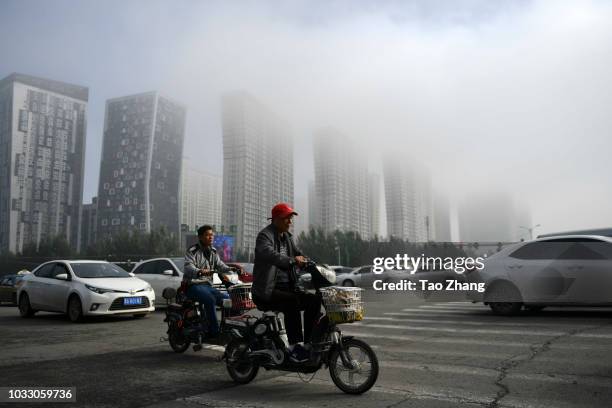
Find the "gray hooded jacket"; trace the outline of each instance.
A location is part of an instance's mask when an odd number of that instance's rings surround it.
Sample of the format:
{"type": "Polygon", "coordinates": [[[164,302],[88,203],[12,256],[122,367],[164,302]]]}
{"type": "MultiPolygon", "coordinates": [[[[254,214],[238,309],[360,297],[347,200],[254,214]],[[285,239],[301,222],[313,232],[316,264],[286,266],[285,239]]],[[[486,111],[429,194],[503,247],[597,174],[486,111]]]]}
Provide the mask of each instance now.
{"type": "Polygon", "coordinates": [[[207,252],[199,242],[190,247],[185,254],[184,273],[183,279],[189,284],[191,280],[197,278],[207,282],[204,282],[212,285],[213,281],[212,275],[210,276],[206,276],[198,277],[198,273],[200,269],[205,268],[217,273],[227,273],[231,271],[231,268],[224,263],[220,258],[215,248],[211,246],[207,252]]]}

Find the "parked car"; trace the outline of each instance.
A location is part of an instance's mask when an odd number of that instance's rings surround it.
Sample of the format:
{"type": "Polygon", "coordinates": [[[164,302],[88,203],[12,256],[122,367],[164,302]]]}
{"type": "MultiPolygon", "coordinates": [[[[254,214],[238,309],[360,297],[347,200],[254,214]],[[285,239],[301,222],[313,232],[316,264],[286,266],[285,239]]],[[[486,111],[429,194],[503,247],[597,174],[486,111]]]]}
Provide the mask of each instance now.
{"type": "Polygon", "coordinates": [[[476,270],[465,274],[467,282],[484,283],[486,288],[485,293],[469,292],[468,296],[475,301],[485,302],[496,314],[509,315],[517,314],[524,306],[528,309],[537,310],[550,305],[560,306],[569,305],[575,306],[612,305],[612,238],[603,236],[585,235],[569,235],[543,238],[510,246],[487,258],[481,271],[476,270]]]}
{"type": "Polygon", "coordinates": [[[240,270],[239,274],[239,278],[242,282],[247,283],[253,282],[253,263],[241,263],[233,262],[231,263],[225,263],[229,266],[240,270]]]}
{"type": "MultiPolygon", "coordinates": [[[[304,288],[311,289],[311,273],[306,272],[299,274],[299,282],[304,288]]],[[[340,274],[349,272],[353,270],[354,268],[343,266],[337,265],[328,266],[328,268],[333,271],[337,276],[340,274]]]]}
{"type": "MultiPolygon", "coordinates": [[[[134,266],[132,273],[139,278],[149,283],[153,288],[156,294],[155,304],[159,306],[166,306],[166,301],[162,295],[164,289],[168,287],[176,289],[180,287],[184,272],[184,257],[177,257],[175,258],[156,258],[142,261],[134,266]]],[[[225,288],[217,274],[213,274],[213,286],[220,290],[225,291],[225,288]]]]}
{"type": "Polygon", "coordinates": [[[45,311],[67,313],[70,320],[76,322],[82,320],[84,316],[125,314],[132,314],[137,317],[143,317],[154,310],[155,293],[150,285],[117,266],[105,261],[68,260],[58,260],[45,263],[36,268],[33,273],[24,276],[17,294],[19,310],[22,317],[30,317],[38,311],[45,311]]]}
{"type": "Polygon", "coordinates": [[[26,273],[21,272],[17,274],[12,274],[3,276],[0,280],[0,303],[7,302],[17,306],[17,289],[26,273]]]}
{"type": "Polygon", "coordinates": [[[384,282],[391,282],[398,281],[408,275],[405,271],[385,270],[382,273],[378,274],[373,273],[373,265],[365,265],[353,269],[348,272],[344,272],[337,274],[336,281],[338,285],[347,286],[357,286],[367,288],[371,288],[375,280],[381,280],[384,282]]]}

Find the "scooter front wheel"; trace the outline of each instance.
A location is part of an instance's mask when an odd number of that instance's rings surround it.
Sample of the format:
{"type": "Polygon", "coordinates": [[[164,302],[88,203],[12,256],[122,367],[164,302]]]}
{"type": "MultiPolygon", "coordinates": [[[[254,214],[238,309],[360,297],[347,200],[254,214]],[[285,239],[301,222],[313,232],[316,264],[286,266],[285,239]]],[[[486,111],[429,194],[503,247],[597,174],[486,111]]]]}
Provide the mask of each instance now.
{"type": "Polygon", "coordinates": [[[248,344],[242,341],[233,340],[227,345],[225,353],[227,362],[226,367],[229,374],[236,383],[242,384],[246,384],[252,381],[256,376],[259,369],[259,365],[248,358],[249,347],[248,344]]]}
{"type": "Polygon", "coordinates": [[[330,374],[334,384],[344,392],[350,394],[360,394],[369,390],[375,383],[377,379],[379,371],[378,359],[370,346],[362,340],[351,338],[343,341],[343,346],[346,351],[347,361],[351,366],[350,368],[345,365],[341,356],[341,351],[339,347],[335,348],[330,356],[329,365],[330,374]]]}

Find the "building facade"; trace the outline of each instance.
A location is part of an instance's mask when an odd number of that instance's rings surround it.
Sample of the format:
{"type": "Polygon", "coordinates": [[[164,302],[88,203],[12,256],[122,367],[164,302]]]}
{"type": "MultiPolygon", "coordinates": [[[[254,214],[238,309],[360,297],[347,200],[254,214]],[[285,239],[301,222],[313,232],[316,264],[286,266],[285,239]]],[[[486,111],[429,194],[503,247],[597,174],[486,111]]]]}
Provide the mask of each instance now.
{"type": "Polygon", "coordinates": [[[95,244],[97,237],[97,197],[93,197],[91,204],[83,204],[82,208],[81,227],[81,250],[84,252],[95,244]]]}
{"type": "Polygon", "coordinates": [[[223,156],[222,232],[235,236],[236,251],[253,252],[257,234],[268,222],[271,208],[278,202],[287,202],[293,205],[294,195],[293,172],[293,142],[287,124],[271,112],[256,99],[243,91],[225,95],[222,99],[223,156]]]}
{"type": "Polygon", "coordinates": [[[181,197],[182,207],[182,223],[188,226],[189,230],[194,230],[198,227],[204,225],[210,225],[217,229],[221,226],[222,177],[201,171],[194,168],[188,161],[184,160],[183,163],[181,197]]]}
{"type": "Polygon", "coordinates": [[[365,240],[371,236],[371,226],[369,202],[369,186],[367,160],[360,149],[344,134],[332,128],[323,128],[315,133],[314,138],[315,193],[318,206],[317,211],[318,221],[325,231],[332,231],[337,230],[358,232],[365,240]]]}
{"type": "Polygon", "coordinates": [[[440,242],[451,242],[451,211],[449,197],[440,193],[434,194],[434,240],[440,242]]]}
{"type": "Polygon", "coordinates": [[[369,192],[368,190],[369,209],[370,231],[371,237],[377,236],[381,237],[380,224],[380,218],[381,214],[380,207],[381,189],[380,176],[376,174],[369,174],[368,184],[369,192]]]}
{"type": "Polygon", "coordinates": [[[462,201],[458,210],[459,232],[460,240],[464,242],[489,242],[493,243],[500,242],[514,242],[520,239],[529,239],[529,234],[524,227],[531,228],[531,217],[527,207],[506,192],[490,192],[484,193],[472,193],[462,201]]]}
{"type": "Polygon", "coordinates": [[[179,238],[180,228],[180,195],[182,161],[186,114],[186,109],[180,104],[154,92],[145,93],[107,100],[104,127],[104,135],[98,194],[98,222],[97,231],[99,239],[125,231],[141,231],[148,232],[162,228],[179,238]]]}
{"type": "Polygon", "coordinates": [[[80,250],[80,221],[82,204],[88,88],[76,85],[20,74],[12,74],[0,81],[0,251],[21,252],[26,245],[35,244],[37,248],[41,241],[56,236],[64,236],[74,250],[80,250]]]}
{"type": "Polygon", "coordinates": [[[387,155],[384,159],[383,163],[387,225],[387,234],[391,236],[415,242],[426,242],[434,239],[435,221],[433,214],[431,180],[429,173],[424,167],[400,156],[394,155],[387,155]]]}

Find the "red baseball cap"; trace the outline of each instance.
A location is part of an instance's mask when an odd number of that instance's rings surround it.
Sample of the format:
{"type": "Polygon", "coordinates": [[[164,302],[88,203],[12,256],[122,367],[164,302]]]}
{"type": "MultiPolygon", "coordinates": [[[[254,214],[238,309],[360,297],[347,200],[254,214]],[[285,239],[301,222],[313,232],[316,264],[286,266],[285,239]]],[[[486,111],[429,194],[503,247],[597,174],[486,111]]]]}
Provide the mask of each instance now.
{"type": "Polygon", "coordinates": [[[274,206],[271,211],[272,219],[275,218],[286,218],[290,216],[291,215],[297,215],[299,214],[292,209],[288,204],[284,203],[279,203],[274,206]]]}

